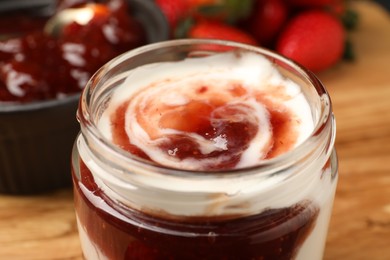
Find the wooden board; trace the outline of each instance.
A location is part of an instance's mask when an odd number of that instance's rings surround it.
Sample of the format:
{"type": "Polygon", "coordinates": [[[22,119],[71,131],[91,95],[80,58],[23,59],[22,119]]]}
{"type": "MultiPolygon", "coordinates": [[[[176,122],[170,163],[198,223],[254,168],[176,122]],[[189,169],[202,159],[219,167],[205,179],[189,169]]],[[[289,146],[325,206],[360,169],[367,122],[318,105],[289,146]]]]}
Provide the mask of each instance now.
{"type": "Polygon", "coordinates": [[[390,259],[390,15],[382,8],[369,2],[359,2],[356,7],[360,14],[361,23],[357,31],[353,33],[352,38],[356,48],[357,60],[354,64],[344,64],[319,76],[327,87],[332,98],[337,122],[337,132],[336,145],[340,162],[338,188],[326,248],[324,260],[343,259],[382,259],[390,259]]]}
{"type": "MultiPolygon", "coordinates": [[[[324,259],[328,260],[339,259],[390,259],[390,21],[389,14],[379,6],[371,2],[356,2],[356,8],[360,14],[361,22],[359,27],[352,35],[358,57],[355,63],[343,63],[319,75],[331,94],[337,121],[337,140],[336,144],[340,161],[340,176],[324,259]]],[[[0,259],[82,259],[74,213],[71,188],[44,195],[24,197],[0,195],[0,259]]]]}

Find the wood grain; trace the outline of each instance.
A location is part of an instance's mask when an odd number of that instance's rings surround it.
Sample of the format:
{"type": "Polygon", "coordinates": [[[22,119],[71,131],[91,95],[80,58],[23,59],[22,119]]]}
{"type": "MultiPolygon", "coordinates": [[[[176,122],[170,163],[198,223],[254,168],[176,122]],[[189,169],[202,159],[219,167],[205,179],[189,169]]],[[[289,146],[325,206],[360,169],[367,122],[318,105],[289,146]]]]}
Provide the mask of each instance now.
{"type": "Polygon", "coordinates": [[[355,44],[357,59],[353,64],[345,63],[319,76],[327,87],[332,97],[337,124],[337,130],[336,147],[338,152],[340,164],[339,171],[339,180],[324,260],[351,259],[366,259],[375,260],[390,259],[390,15],[380,7],[370,2],[357,2],[356,8],[360,14],[360,24],[358,28],[352,35],[352,40],[355,44]]]}
{"type": "MultiPolygon", "coordinates": [[[[355,2],[355,7],[360,14],[361,21],[359,27],[351,36],[355,46],[358,59],[352,63],[342,63],[330,70],[318,75],[327,87],[332,97],[337,123],[337,137],[336,146],[340,160],[339,181],[324,259],[328,260],[351,259],[390,259],[390,21],[389,14],[373,2],[355,2]]],[[[75,220],[71,189],[35,196],[24,197],[0,195],[0,259],[82,259],[75,220]]]]}
{"type": "Polygon", "coordinates": [[[72,190],[65,190],[53,193],[36,196],[23,197],[15,196],[0,196],[0,259],[82,259],[81,249],[79,243],[72,198],[72,190]]]}

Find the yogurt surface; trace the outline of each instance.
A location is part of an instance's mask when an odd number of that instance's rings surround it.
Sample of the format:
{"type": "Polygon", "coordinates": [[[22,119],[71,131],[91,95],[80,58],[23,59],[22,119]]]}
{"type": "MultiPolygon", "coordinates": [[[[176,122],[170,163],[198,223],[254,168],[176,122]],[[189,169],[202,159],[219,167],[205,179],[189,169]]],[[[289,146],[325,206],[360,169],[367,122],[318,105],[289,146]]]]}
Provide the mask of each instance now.
{"type": "Polygon", "coordinates": [[[275,157],[295,147],[304,141],[313,132],[314,124],[309,105],[304,95],[297,84],[281,75],[272,63],[261,55],[247,52],[227,52],[206,57],[189,58],[178,62],[168,62],[145,65],[131,71],[124,82],[114,92],[107,107],[99,121],[98,127],[105,137],[125,150],[165,166],[189,170],[206,170],[243,168],[255,165],[263,160],[275,157]]]}

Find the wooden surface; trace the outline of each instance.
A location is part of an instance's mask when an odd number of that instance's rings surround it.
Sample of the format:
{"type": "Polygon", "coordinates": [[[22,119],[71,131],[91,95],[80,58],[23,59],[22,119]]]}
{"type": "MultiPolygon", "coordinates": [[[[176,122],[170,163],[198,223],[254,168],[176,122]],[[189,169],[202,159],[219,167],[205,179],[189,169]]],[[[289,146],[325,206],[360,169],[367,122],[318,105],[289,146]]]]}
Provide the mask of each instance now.
{"type": "MultiPolygon", "coordinates": [[[[359,27],[352,35],[358,57],[356,63],[343,63],[324,73],[319,74],[320,79],[325,83],[331,95],[337,120],[337,139],[336,146],[340,159],[339,181],[324,259],[328,260],[349,259],[390,259],[390,21],[389,14],[377,5],[369,2],[357,2],[356,9],[360,14],[361,22],[359,27]]],[[[71,189],[38,196],[18,197],[0,195],[0,259],[82,259],[75,221],[71,189]]]]}

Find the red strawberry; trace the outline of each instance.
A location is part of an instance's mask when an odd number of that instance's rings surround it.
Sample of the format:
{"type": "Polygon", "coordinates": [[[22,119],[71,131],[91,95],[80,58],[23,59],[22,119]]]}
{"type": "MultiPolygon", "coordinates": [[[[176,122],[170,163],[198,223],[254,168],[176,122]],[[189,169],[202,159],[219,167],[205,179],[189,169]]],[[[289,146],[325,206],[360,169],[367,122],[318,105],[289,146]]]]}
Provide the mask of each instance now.
{"type": "Polygon", "coordinates": [[[156,0],[155,2],[165,16],[167,20],[172,31],[174,31],[178,22],[179,21],[188,15],[190,6],[189,5],[187,1],[189,0],[156,0]]]}
{"type": "Polygon", "coordinates": [[[345,31],[341,22],[339,19],[325,11],[311,10],[299,14],[291,20],[284,30],[281,33],[276,46],[276,51],[292,59],[313,71],[316,72],[326,69],[338,62],[342,57],[344,51],[345,37],[345,31]]]}
{"type": "Polygon", "coordinates": [[[253,45],[257,45],[257,41],[253,37],[247,33],[237,28],[223,23],[218,21],[202,20],[197,23],[189,30],[188,37],[191,38],[196,38],[217,39],[234,41],[253,45]]]}
{"type": "Polygon", "coordinates": [[[269,46],[275,39],[278,34],[285,23],[287,19],[288,13],[288,8],[283,0],[258,0],[253,11],[251,16],[248,22],[249,26],[249,30],[251,34],[255,37],[260,44],[264,46],[269,46]]]}

